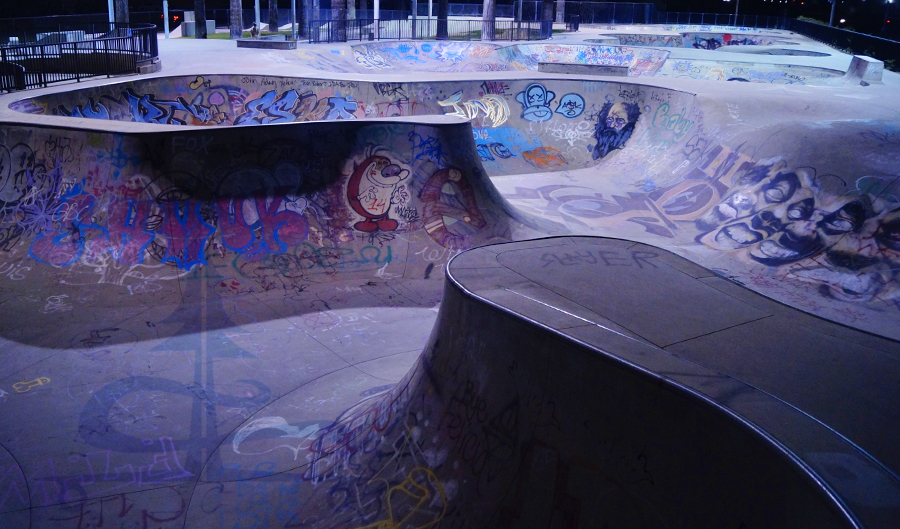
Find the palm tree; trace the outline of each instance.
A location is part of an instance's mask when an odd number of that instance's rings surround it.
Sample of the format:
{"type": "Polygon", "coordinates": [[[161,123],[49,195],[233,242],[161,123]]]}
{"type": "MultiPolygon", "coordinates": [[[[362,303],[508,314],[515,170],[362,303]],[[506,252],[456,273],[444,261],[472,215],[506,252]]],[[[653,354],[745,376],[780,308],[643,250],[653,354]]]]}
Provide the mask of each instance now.
{"type": "Polygon", "coordinates": [[[268,19],[269,32],[277,32],[279,27],[278,12],[277,0],[269,0],[268,19]]]}
{"type": "Polygon", "coordinates": [[[448,0],[438,0],[437,19],[438,19],[437,26],[437,31],[436,38],[440,40],[447,39],[448,37],[448,24],[447,20],[448,16],[448,0]]]}
{"type": "Polygon", "coordinates": [[[205,10],[205,0],[194,0],[195,22],[195,38],[200,39],[207,39],[207,32],[205,10]]]}
{"type": "Polygon", "coordinates": [[[494,8],[495,3],[494,0],[484,0],[483,5],[482,28],[482,33],[481,40],[494,40],[495,19],[494,8]]]}
{"type": "Polygon", "coordinates": [[[550,38],[552,35],[552,30],[554,7],[554,0],[542,0],[541,31],[541,38],[546,39],[550,38]]]}
{"type": "Polygon", "coordinates": [[[128,0],[115,0],[114,7],[115,15],[115,19],[116,23],[120,23],[125,24],[129,23],[129,5],[128,0]]]}
{"type": "Polygon", "coordinates": [[[346,31],[346,22],[347,0],[332,0],[332,18],[334,26],[333,35],[334,40],[340,42],[346,42],[347,38],[346,31]]]}
{"type": "Polygon", "coordinates": [[[241,0],[230,0],[230,39],[237,39],[241,38],[243,30],[242,25],[242,9],[241,0]]]}

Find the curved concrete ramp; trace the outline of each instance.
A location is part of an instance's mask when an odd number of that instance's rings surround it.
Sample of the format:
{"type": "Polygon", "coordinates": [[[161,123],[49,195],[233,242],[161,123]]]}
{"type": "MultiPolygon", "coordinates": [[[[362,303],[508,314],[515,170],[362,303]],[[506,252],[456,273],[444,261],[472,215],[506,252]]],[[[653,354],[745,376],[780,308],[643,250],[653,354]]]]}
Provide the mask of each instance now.
{"type": "Polygon", "coordinates": [[[577,44],[520,44],[501,48],[497,52],[506,62],[518,70],[537,70],[540,62],[566,63],[611,66],[629,66],[629,76],[653,75],[663,66],[669,54],[664,50],[644,50],[621,46],[583,45],[577,44]]]}
{"type": "MultiPolygon", "coordinates": [[[[874,437],[857,423],[897,425],[896,410],[886,404],[871,408],[858,399],[835,411],[821,390],[842,390],[846,380],[829,382],[828,369],[811,369],[808,360],[795,364],[785,354],[760,356],[767,330],[792,328],[809,343],[837,333],[842,342],[794,353],[834,362],[858,357],[861,347],[872,348],[872,361],[878,363],[878,352],[897,353],[900,345],[817,320],[752,293],[667,252],[627,241],[591,238],[559,238],[484,247],[461,254],[451,261],[440,312],[427,347],[415,366],[396,387],[355,404],[327,424],[317,423],[304,404],[305,392],[287,396],[255,414],[226,439],[213,459],[224,464],[204,472],[187,512],[188,526],[204,527],[239,514],[272,524],[277,520],[312,527],[422,527],[463,524],[474,527],[553,527],[560,519],[575,527],[891,527],[900,511],[900,481],[867,453],[894,461],[895,426],[874,437]],[[205,498],[239,497],[252,493],[254,501],[210,513],[205,498]],[[763,386],[755,377],[781,370],[763,386]],[[734,339],[742,333],[758,339],[734,339]]],[[[893,363],[881,360],[877,380],[889,383],[900,374],[893,363]]]]}
{"type": "Polygon", "coordinates": [[[357,64],[369,70],[402,69],[430,70],[445,72],[472,71],[503,71],[513,69],[497,60],[494,53],[501,45],[490,43],[446,41],[399,41],[352,45],[353,56],[357,64]],[[491,61],[492,56],[495,60],[491,61]]]}
{"type": "MultiPolygon", "coordinates": [[[[436,332],[419,367],[437,387],[433,394],[483,404],[482,420],[463,422],[476,428],[488,470],[494,459],[498,427],[506,423],[506,438],[518,440],[523,460],[496,517],[515,526],[540,527],[562,517],[576,526],[695,527],[767,526],[790,527],[892,527],[900,513],[900,479],[885,467],[900,468],[894,441],[900,433],[897,409],[878,398],[879,388],[895,385],[900,369],[894,360],[900,344],[819,320],[764,298],[658,248],[614,239],[562,238],[496,245],[465,252],[449,263],[447,288],[436,332]],[[440,383],[448,376],[458,381],[461,372],[468,376],[464,394],[440,383]],[[534,402],[541,402],[539,415],[532,424],[516,429],[534,402]],[[831,366],[846,365],[837,379],[831,366]],[[849,395],[836,408],[835,394],[849,395]]],[[[457,453],[466,454],[464,442],[457,453]]]]}
{"type": "Polygon", "coordinates": [[[670,59],[660,69],[657,76],[719,81],[732,81],[779,84],[827,85],[844,85],[846,72],[818,67],[753,62],[695,59],[685,58],[683,59],[670,59]]]}
{"type": "Polygon", "coordinates": [[[762,33],[755,34],[737,33],[739,34],[726,33],[704,32],[683,32],[684,46],[690,48],[713,50],[731,46],[769,46],[798,45],[799,43],[779,35],[774,35],[762,33]]]}
{"type": "MultiPolygon", "coordinates": [[[[400,82],[334,81],[266,76],[207,75],[150,79],[40,96],[12,103],[12,108],[25,113],[133,122],[151,125],[249,126],[316,121],[338,121],[388,117],[449,115],[471,120],[477,155],[489,175],[522,174],[565,171],[599,165],[613,151],[625,147],[642,115],[652,108],[635,102],[639,94],[645,99],[662,102],[680,116],[693,113],[694,95],[684,91],[631,84],[576,80],[536,80],[400,82]],[[611,125],[606,122],[611,113],[621,121],[611,125]]],[[[686,120],[645,134],[645,141],[664,142],[670,151],[688,139],[675,128],[685,127],[686,120]]],[[[441,157],[445,154],[424,136],[407,139],[418,157],[441,157]]]]}

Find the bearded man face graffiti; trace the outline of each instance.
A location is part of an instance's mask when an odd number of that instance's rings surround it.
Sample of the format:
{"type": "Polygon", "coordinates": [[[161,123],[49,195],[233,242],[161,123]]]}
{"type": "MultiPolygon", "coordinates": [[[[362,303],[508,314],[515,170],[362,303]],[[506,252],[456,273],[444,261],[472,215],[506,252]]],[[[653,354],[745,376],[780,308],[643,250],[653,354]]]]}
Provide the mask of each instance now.
{"type": "Polygon", "coordinates": [[[602,107],[594,136],[598,143],[592,149],[593,160],[604,157],[611,151],[623,147],[631,135],[640,114],[640,108],[635,104],[620,102],[615,104],[608,102],[602,107]]]}

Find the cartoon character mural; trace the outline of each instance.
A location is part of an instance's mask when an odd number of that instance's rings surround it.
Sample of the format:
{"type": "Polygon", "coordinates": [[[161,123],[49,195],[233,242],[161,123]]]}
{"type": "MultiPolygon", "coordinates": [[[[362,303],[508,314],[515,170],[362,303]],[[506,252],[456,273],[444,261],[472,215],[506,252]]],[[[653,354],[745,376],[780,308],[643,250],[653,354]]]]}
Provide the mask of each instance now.
{"type": "Polygon", "coordinates": [[[562,97],[557,108],[556,113],[560,114],[567,118],[572,119],[577,117],[582,114],[585,108],[585,103],[583,98],[579,94],[570,93],[562,97]]]}
{"type": "Polygon", "coordinates": [[[640,109],[638,105],[625,102],[613,103],[608,101],[601,110],[594,134],[597,144],[591,149],[594,160],[604,157],[611,151],[623,147],[631,135],[640,115],[640,109]]]}
{"type": "Polygon", "coordinates": [[[531,83],[521,92],[516,96],[516,100],[523,106],[521,117],[529,121],[536,122],[542,122],[550,120],[553,115],[553,111],[549,105],[555,97],[555,93],[547,90],[544,86],[538,83],[531,83]]]}
{"type": "Polygon", "coordinates": [[[391,162],[389,158],[375,154],[364,160],[353,172],[348,182],[347,195],[350,205],[355,212],[364,217],[364,220],[356,223],[353,228],[364,232],[385,231],[393,231],[400,225],[396,220],[389,218],[390,210],[393,205],[405,205],[409,200],[409,194],[405,185],[400,184],[409,177],[410,172],[391,162]]]}

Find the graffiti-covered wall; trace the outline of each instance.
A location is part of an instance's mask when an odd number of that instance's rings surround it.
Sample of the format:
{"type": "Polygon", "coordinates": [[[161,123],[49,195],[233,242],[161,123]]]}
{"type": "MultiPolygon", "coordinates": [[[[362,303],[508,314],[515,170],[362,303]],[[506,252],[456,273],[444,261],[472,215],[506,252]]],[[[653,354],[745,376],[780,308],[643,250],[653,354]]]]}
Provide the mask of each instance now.
{"type": "MultiPolygon", "coordinates": [[[[14,103],[13,108],[22,112],[160,124],[211,126],[262,125],[307,121],[328,121],[435,114],[454,115],[471,121],[478,155],[489,174],[511,174],[569,170],[595,165],[602,158],[625,146],[642,114],[656,110],[655,106],[637,104],[628,84],[578,80],[545,82],[520,80],[408,83],[380,83],[249,76],[204,76],[153,79],[120,85],[108,85],[84,90],[43,96],[14,103]]],[[[658,101],[666,100],[682,114],[692,107],[692,95],[663,88],[650,88],[651,95],[658,101]]],[[[414,157],[445,157],[449,154],[424,136],[413,147],[414,157]]]]}
{"type": "Polygon", "coordinates": [[[224,267],[245,290],[300,289],[310,281],[325,281],[334,276],[368,276],[388,272],[398,277],[441,277],[443,263],[462,248],[510,238],[514,228],[500,200],[487,189],[479,162],[469,157],[475,150],[467,124],[434,127],[394,124],[346,122],[339,124],[290,125],[256,129],[197,129],[176,133],[124,134],[75,131],[51,128],[5,127],[0,138],[0,243],[5,261],[21,262],[15,280],[42,264],[84,275],[87,282],[133,285],[143,281],[173,279],[200,265],[224,267]],[[426,260],[418,253],[442,258],[426,260]]]}
{"type": "Polygon", "coordinates": [[[204,260],[212,247],[222,255],[278,255],[304,247],[302,268],[318,261],[377,271],[388,254],[395,265],[405,259],[405,233],[414,232],[439,249],[461,249],[481,241],[522,237],[507,223],[504,199],[477,191],[479,184],[491,188],[484,176],[518,176],[493,182],[521,214],[540,218],[548,224],[530,234],[570,232],[621,236],[688,250],[701,262],[781,300],[803,291],[804,306],[844,322],[875,327],[896,304],[898,257],[893,242],[896,193],[872,193],[873,186],[888,186],[896,169],[895,129],[884,123],[828,123],[814,142],[796,143],[809,132],[787,133],[784,126],[770,125],[766,134],[744,124],[748,111],[738,102],[699,108],[693,95],[660,87],[586,80],[508,80],[417,83],[374,83],[244,76],[192,76],[104,86],[15,102],[17,111],[147,122],[149,132],[155,123],[233,127],[185,127],[185,133],[122,135],[71,132],[50,137],[44,128],[9,128],[2,153],[9,160],[0,193],[5,205],[3,246],[9,248],[36,237],[28,258],[60,267],[97,258],[140,267],[153,260],[182,271],[204,260]],[[400,117],[425,114],[453,115],[471,121],[454,129],[460,137],[442,135],[442,127],[368,123],[365,118],[400,117]],[[339,135],[347,131],[366,131],[367,136],[326,141],[313,130],[339,135]],[[262,188],[281,190],[264,203],[246,197],[262,188]],[[107,223],[118,215],[133,232],[122,235],[107,223]],[[495,226],[485,211],[496,201],[503,212],[495,226]],[[350,242],[356,245],[341,252],[319,249],[350,242]],[[834,147],[823,148],[825,139],[841,136],[834,147]],[[767,281],[773,271],[786,281],[767,281]],[[101,211],[101,222],[85,220],[101,211]],[[834,214],[848,222],[831,223],[834,214]]]}

